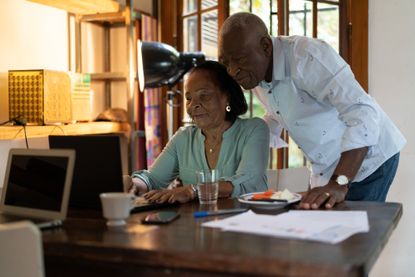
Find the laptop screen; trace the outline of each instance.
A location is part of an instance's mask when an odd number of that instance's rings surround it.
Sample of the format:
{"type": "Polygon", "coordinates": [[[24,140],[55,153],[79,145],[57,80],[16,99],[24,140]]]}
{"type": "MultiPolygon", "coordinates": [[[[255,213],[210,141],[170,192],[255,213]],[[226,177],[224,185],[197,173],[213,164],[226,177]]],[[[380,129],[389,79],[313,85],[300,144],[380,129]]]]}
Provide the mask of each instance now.
{"type": "Polygon", "coordinates": [[[13,155],[11,161],[9,177],[7,181],[7,189],[4,202],[6,205],[23,207],[35,209],[54,211],[60,211],[63,198],[64,189],[65,185],[66,171],[69,158],[67,157],[41,156],[25,155],[13,155]]]}
{"type": "Polygon", "coordinates": [[[10,149],[5,174],[0,204],[0,212],[18,216],[26,216],[47,219],[60,220],[65,218],[67,210],[75,159],[75,150],[69,150],[29,149],[10,149]]]}

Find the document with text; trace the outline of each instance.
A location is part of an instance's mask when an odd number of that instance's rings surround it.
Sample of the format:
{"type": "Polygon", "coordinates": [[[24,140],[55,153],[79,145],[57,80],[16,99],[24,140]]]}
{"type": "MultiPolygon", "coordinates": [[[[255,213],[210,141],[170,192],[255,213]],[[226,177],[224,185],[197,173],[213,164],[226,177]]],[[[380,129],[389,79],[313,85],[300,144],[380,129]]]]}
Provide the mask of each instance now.
{"type": "Polygon", "coordinates": [[[357,233],[369,231],[369,225],[366,211],[312,211],[297,210],[277,215],[269,215],[257,214],[251,211],[241,214],[223,219],[202,223],[203,227],[219,228],[225,231],[231,231],[286,238],[296,239],[311,240],[334,244],[340,242],[357,233]]]}

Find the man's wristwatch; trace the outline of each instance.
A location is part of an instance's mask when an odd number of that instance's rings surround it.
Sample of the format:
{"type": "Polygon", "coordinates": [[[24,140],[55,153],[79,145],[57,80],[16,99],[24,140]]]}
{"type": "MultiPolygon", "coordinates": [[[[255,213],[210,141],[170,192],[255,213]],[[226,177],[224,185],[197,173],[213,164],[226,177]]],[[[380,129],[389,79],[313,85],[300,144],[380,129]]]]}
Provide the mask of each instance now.
{"type": "Polygon", "coordinates": [[[350,182],[348,177],[344,175],[339,175],[333,174],[331,178],[331,180],[334,180],[337,184],[341,186],[348,185],[349,185],[350,182]]]}

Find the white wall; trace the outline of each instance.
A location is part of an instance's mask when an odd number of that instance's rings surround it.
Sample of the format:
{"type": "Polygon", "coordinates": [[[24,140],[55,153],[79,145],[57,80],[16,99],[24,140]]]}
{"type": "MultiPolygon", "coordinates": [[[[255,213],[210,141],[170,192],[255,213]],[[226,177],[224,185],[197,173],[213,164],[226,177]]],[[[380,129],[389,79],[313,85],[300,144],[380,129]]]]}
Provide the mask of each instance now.
{"type": "Polygon", "coordinates": [[[415,244],[414,236],[415,232],[415,171],[412,167],[415,163],[415,130],[414,126],[415,108],[415,19],[413,13],[415,9],[415,0],[369,0],[369,91],[389,115],[403,133],[408,142],[401,154],[400,164],[396,178],[392,186],[387,201],[403,203],[403,215],[390,240],[369,275],[377,277],[402,276],[415,276],[415,260],[414,256],[415,244]]]}
{"type": "Polygon", "coordinates": [[[22,0],[1,0],[0,3],[0,122],[8,120],[8,110],[7,71],[13,69],[39,69],[62,70],[64,71],[68,69],[68,50],[67,21],[66,12],[61,10],[22,0]]]}
{"type": "MultiPolygon", "coordinates": [[[[65,71],[69,70],[68,24],[66,11],[43,5],[23,0],[0,0],[0,122],[8,120],[8,104],[7,71],[13,69],[44,69],[65,71]]],[[[95,24],[87,24],[82,25],[82,58],[83,72],[103,72],[104,51],[103,28],[95,24]]],[[[125,71],[127,67],[126,32],[125,28],[112,28],[111,33],[111,65],[113,71],[125,71]]],[[[93,94],[92,111],[92,117],[94,118],[105,109],[104,82],[93,82],[92,87],[93,94]]],[[[125,82],[112,82],[112,106],[127,109],[127,95],[125,82]]],[[[148,0],[135,4],[139,9],[151,12],[152,2],[148,0]]],[[[71,20],[72,40],[71,48],[74,49],[73,20],[71,20]]],[[[75,71],[74,60],[74,51],[72,51],[71,68],[75,71]]]]}

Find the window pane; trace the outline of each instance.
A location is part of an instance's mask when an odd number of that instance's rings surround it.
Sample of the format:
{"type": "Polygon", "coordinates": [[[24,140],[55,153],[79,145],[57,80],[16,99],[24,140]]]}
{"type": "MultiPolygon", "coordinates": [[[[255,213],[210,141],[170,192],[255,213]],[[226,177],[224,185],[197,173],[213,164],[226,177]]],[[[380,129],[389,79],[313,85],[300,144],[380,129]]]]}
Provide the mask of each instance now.
{"type": "Polygon", "coordinates": [[[258,98],[254,96],[253,99],[252,103],[253,109],[253,117],[258,117],[262,118],[265,114],[265,109],[261,103],[258,99],[258,98]]]}
{"type": "Polygon", "coordinates": [[[270,0],[272,1],[271,5],[272,3],[272,12],[277,12],[278,10],[278,0],[270,0]]]}
{"type": "Polygon", "coordinates": [[[248,105],[248,112],[241,116],[244,118],[258,117],[261,118],[265,115],[265,109],[261,103],[256,96],[254,96],[252,92],[249,90],[243,90],[244,92],[245,98],[248,105]],[[251,110],[251,105],[252,107],[252,113],[250,112],[251,110]]]}
{"type": "Polygon", "coordinates": [[[270,5],[269,1],[256,0],[252,0],[252,13],[253,13],[260,17],[264,22],[268,29],[269,31],[270,29],[270,5]]]}
{"type": "Polygon", "coordinates": [[[271,0],[272,7],[271,8],[271,17],[270,28],[269,30],[271,35],[273,36],[277,36],[278,34],[278,0],[271,0]]]}
{"type": "Polygon", "coordinates": [[[299,35],[312,37],[312,2],[305,0],[289,0],[289,35],[299,35]]]}
{"type": "Polygon", "coordinates": [[[318,9],[317,15],[318,19],[317,37],[325,41],[331,45],[339,53],[339,5],[333,5],[322,3],[318,3],[317,7],[318,9]]]}
{"type": "Polygon", "coordinates": [[[246,101],[248,105],[248,109],[246,113],[240,116],[243,118],[252,118],[253,116],[253,111],[251,109],[251,103],[254,97],[250,90],[245,90],[241,87],[242,91],[243,90],[246,101]]]}
{"type": "Polygon", "coordinates": [[[216,0],[202,0],[201,7],[202,5],[202,9],[204,9],[212,7],[217,5],[218,3],[218,1],[216,0]]]}
{"type": "Polygon", "coordinates": [[[201,51],[205,53],[207,59],[212,59],[217,60],[217,52],[218,54],[217,48],[218,26],[218,10],[213,10],[213,11],[202,13],[202,44],[201,42],[202,47],[201,51]]]}
{"type": "Polygon", "coordinates": [[[183,13],[184,15],[189,13],[194,12],[197,10],[197,0],[183,0],[183,13]]]}
{"type": "Polygon", "coordinates": [[[230,12],[230,14],[233,14],[239,12],[250,12],[250,0],[229,0],[230,12]]]}
{"type": "Polygon", "coordinates": [[[270,29],[270,34],[273,36],[277,36],[278,34],[278,16],[276,15],[272,15],[272,16],[271,20],[272,18],[270,29]]]}
{"type": "Polygon", "coordinates": [[[184,33],[183,40],[183,51],[190,52],[198,51],[197,46],[197,39],[198,41],[197,32],[197,17],[195,16],[190,16],[192,17],[184,18],[183,21],[183,35],[184,33]]]}
{"type": "Polygon", "coordinates": [[[288,166],[289,168],[294,167],[301,167],[305,166],[306,160],[305,162],[305,158],[301,150],[298,146],[292,139],[293,138],[289,137],[288,162],[288,166]]]}

